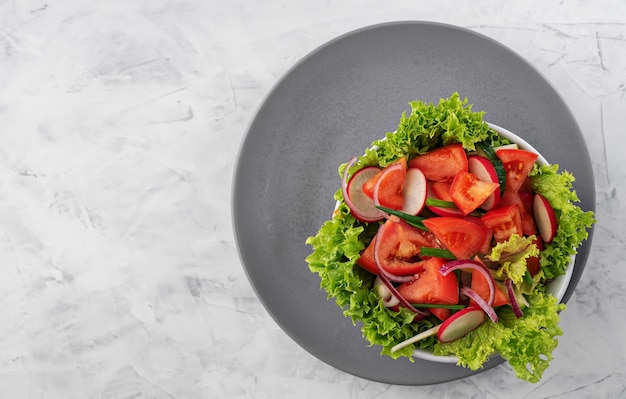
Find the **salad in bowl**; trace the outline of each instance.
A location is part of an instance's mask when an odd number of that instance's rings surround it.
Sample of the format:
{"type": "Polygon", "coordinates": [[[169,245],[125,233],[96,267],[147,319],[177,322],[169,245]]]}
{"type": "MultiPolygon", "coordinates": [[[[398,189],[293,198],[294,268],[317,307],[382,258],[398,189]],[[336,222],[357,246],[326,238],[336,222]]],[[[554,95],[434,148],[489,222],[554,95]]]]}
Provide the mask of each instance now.
{"type": "Polygon", "coordinates": [[[474,112],[469,101],[454,93],[437,104],[413,101],[409,115],[403,114],[396,130],[373,142],[363,155],[354,157],[338,168],[342,186],[333,194],[337,205],[332,215],[306,243],[313,249],[307,260],[310,270],[320,276],[321,286],[353,322],[361,325],[363,337],[372,345],[380,346],[382,355],[451,362],[477,371],[490,357],[499,355],[509,363],[519,378],[532,382],[538,382],[549,364],[562,332],[558,325],[559,312],[566,308],[561,301],[568,283],[577,248],[588,236],[588,230],[595,222],[594,213],[581,210],[573,185],[574,176],[549,163],[531,146],[513,133],[483,120],[484,112],[474,112]]]}

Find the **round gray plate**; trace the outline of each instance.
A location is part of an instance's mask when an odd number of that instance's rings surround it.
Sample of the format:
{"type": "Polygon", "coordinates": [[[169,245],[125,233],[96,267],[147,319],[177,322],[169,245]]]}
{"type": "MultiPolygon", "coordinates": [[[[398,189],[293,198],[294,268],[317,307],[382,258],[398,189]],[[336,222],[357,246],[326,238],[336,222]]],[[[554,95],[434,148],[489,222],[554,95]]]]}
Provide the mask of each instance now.
{"type": "MultiPolygon", "coordinates": [[[[528,63],[506,47],[480,34],[461,28],[429,22],[399,22],[371,26],[344,35],[318,48],[295,65],[275,86],[257,111],[241,147],[234,177],[233,198],[233,223],[241,259],[251,284],[267,310],[286,333],[305,349],[326,363],[359,377],[392,384],[423,385],[449,381],[478,373],[455,365],[381,357],[379,347],[369,347],[361,335],[360,328],[344,317],[340,308],[319,287],[319,277],[309,271],[305,258],[312,252],[304,243],[331,216],[335,202],[332,195],[340,186],[337,167],[354,155],[362,154],[372,141],[395,129],[402,112],[409,110],[408,102],[416,99],[436,102],[456,91],[471,102],[475,111],[486,111],[485,119],[515,132],[540,151],[550,161],[573,173],[583,210],[595,210],[595,187],[590,158],[582,135],[570,111],[549,83],[528,63]]],[[[571,283],[564,300],[570,297],[582,273],[589,250],[591,236],[579,250],[571,283]]],[[[503,362],[497,357],[485,364],[484,371],[503,362]]]]}

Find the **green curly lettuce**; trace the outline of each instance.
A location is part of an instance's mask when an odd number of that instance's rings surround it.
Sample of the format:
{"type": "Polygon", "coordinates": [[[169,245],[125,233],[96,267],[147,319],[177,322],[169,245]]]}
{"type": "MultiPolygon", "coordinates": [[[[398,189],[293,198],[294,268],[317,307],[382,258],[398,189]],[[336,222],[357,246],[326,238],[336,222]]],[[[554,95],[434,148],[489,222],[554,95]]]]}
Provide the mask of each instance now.
{"type": "Polygon", "coordinates": [[[588,229],[596,222],[593,211],[584,211],[575,204],[579,199],[573,187],[575,179],[573,175],[566,171],[559,173],[559,164],[539,166],[535,165],[529,174],[533,190],[546,198],[554,209],[558,220],[556,234],[551,243],[546,246],[540,255],[540,263],[545,279],[549,280],[563,274],[571,261],[572,256],[577,255],[577,249],[582,242],[588,238],[588,229]]]}
{"type": "MultiPolygon", "coordinates": [[[[562,333],[558,326],[558,311],[563,310],[565,305],[558,305],[555,298],[541,291],[540,279],[544,276],[548,279],[563,273],[577,247],[587,236],[587,230],[595,221],[591,212],[584,212],[574,204],[578,199],[572,188],[573,176],[566,172],[558,173],[558,166],[535,167],[530,175],[534,190],[544,195],[554,207],[559,218],[559,226],[555,238],[540,254],[542,271],[536,276],[532,286],[520,291],[532,294],[527,298],[531,306],[525,310],[522,318],[516,318],[509,307],[498,308],[500,323],[485,322],[476,330],[449,344],[440,344],[434,335],[391,353],[392,347],[438,324],[438,320],[430,317],[415,324],[414,314],[405,308],[395,311],[385,307],[373,286],[374,276],[359,267],[355,262],[376,233],[379,223],[362,223],[352,216],[340,189],[333,195],[339,205],[331,220],[326,221],[315,235],[308,238],[305,243],[314,249],[306,259],[310,270],[320,276],[320,286],[355,324],[360,323],[363,336],[371,345],[381,345],[381,355],[388,355],[394,358],[407,357],[411,360],[415,348],[429,349],[438,355],[455,354],[460,358],[459,364],[475,370],[497,352],[509,362],[520,378],[533,382],[537,381],[547,366],[557,342],[555,337],[562,333]]],[[[385,139],[375,141],[355,163],[350,174],[365,166],[373,165],[384,167],[402,157],[410,158],[446,144],[461,143],[467,151],[473,151],[478,143],[485,143],[493,147],[510,143],[482,120],[484,112],[473,112],[466,99],[461,100],[457,92],[447,99],[441,99],[438,105],[416,101],[410,103],[411,111],[409,115],[403,114],[396,130],[386,134],[385,139]]],[[[517,282],[521,277],[521,259],[512,257],[508,266],[500,271],[503,277],[514,278],[517,282]]],[[[514,247],[529,244],[525,241],[503,245],[497,250],[499,259],[514,247]]],[[[536,245],[526,247],[523,258],[536,255],[536,245]]],[[[344,164],[338,167],[340,177],[345,168],[344,164]]]]}
{"type": "Polygon", "coordinates": [[[528,297],[530,306],[526,309],[523,318],[516,318],[510,307],[504,307],[498,310],[499,322],[495,324],[488,320],[462,338],[449,343],[435,343],[434,353],[441,356],[453,354],[459,358],[458,364],[474,370],[480,369],[483,365],[493,354],[497,353],[503,358],[508,361],[518,378],[531,382],[538,382],[552,359],[552,353],[558,344],[556,337],[562,335],[562,331],[558,326],[560,318],[558,313],[566,308],[564,304],[559,304],[553,296],[538,292],[528,297]]]}

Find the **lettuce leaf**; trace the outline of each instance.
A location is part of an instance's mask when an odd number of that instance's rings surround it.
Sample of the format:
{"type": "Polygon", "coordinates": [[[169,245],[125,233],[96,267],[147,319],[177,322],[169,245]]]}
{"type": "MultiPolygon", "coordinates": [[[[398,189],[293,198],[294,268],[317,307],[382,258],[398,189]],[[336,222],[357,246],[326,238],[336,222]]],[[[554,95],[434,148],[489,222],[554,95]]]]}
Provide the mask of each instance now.
{"type": "Polygon", "coordinates": [[[500,145],[508,142],[496,133],[483,120],[484,112],[474,112],[466,97],[462,100],[456,92],[446,99],[441,99],[437,105],[420,101],[414,101],[410,103],[411,111],[408,116],[403,112],[396,131],[387,133],[384,140],[378,140],[372,143],[378,150],[366,152],[366,156],[369,160],[369,165],[374,164],[385,167],[400,157],[405,156],[411,157],[416,155],[425,153],[436,147],[454,143],[461,143],[466,150],[473,151],[476,143],[486,141],[494,145],[500,145]]]}
{"type": "MultiPolygon", "coordinates": [[[[557,305],[556,299],[542,292],[537,284],[542,277],[549,279],[563,273],[577,247],[588,235],[586,230],[595,222],[593,212],[584,212],[573,203],[579,200],[572,188],[573,176],[566,172],[558,173],[558,165],[535,167],[531,173],[532,189],[543,194],[556,210],[560,222],[555,238],[540,254],[542,271],[536,276],[532,287],[525,287],[530,306],[518,320],[509,307],[501,307],[498,311],[500,322],[495,324],[488,321],[459,340],[443,345],[433,336],[391,354],[391,347],[439,323],[434,317],[415,323],[413,314],[404,308],[397,312],[382,306],[381,300],[372,288],[374,277],[355,264],[361,252],[370,242],[378,227],[378,223],[364,224],[354,218],[344,201],[341,190],[336,190],[334,197],[340,204],[331,220],[326,221],[315,235],[305,241],[314,249],[306,259],[311,271],[320,275],[320,286],[355,324],[360,323],[363,336],[371,345],[381,345],[381,354],[396,358],[405,356],[412,360],[412,354],[415,347],[433,350],[437,355],[455,354],[460,358],[459,364],[476,370],[496,352],[509,361],[519,378],[534,382],[538,381],[548,364],[556,344],[555,336],[562,334],[558,326],[558,311],[563,310],[565,305],[557,305]]],[[[370,165],[385,167],[401,157],[411,157],[450,143],[462,143],[466,150],[472,151],[480,141],[495,146],[511,143],[489,127],[482,119],[483,112],[473,112],[467,101],[454,92],[449,99],[441,99],[438,105],[416,101],[410,103],[411,111],[409,115],[403,114],[396,130],[386,134],[385,139],[375,141],[356,162],[351,172],[370,165]]],[[[536,245],[526,246],[526,250],[518,250],[529,243],[520,237],[495,248],[491,256],[500,259],[508,256],[500,275],[518,281],[524,276],[520,265],[526,257],[536,255],[536,245]],[[511,256],[512,251],[520,252],[519,257],[511,256]]],[[[340,176],[345,168],[344,164],[337,168],[340,176]]]]}
{"type": "Polygon", "coordinates": [[[558,312],[565,309],[565,305],[557,303],[556,298],[538,292],[529,297],[530,307],[526,309],[522,318],[517,319],[509,307],[499,309],[499,323],[493,323],[488,320],[476,329],[463,337],[450,343],[436,343],[434,349],[436,355],[444,355],[455,354],[460,359],[457,364],[477,371],[493,354],[498,354],[508,361],[518,378],[531,382],[538,382],[552,359],[552,353],[558,344],[556,337],[562,335],[562,331],[558,326],[560,318],[558,312]]]}
{"type": "Polygon", "coordinates": [[[540,252],[534,241],[536,238],[534,235],[526,237],[521,236],[517,234],[513,234],[508,240],[498,244],[493,247],[488,257],[492,261],[501,263],[501,267],[493,273],[494,277],[499,280],[504,280],[508,278],[514,283],[519,291],[526,294],[530,294],[543,276],[541,271],[533,279],[533,285],[524,283],[524,276],[527,270],[526,261],[528,258],[538,256],[540,252]]]}
{"type": "MultiPolygon", "coordinates": [[[[380,298],[372,288],[374,276],[359,267],[356,261],[376,230],[376,225],[365,226],[352,216],[346,204],[341,202],[333,218],[324,223],[316,235],[308,238],[306,244],[313,246],[314,250],[306,259],[310,270],[320,276],[320,287],[326,291],[329,299],[334,299],[337,305],[342,308],[345,316],[351,318],[354,324],[359,320],[362,324],[363,337],[373,345],[383,346],[382,353],[396,358],[410,355],[414,349],[410,348],[391,353],[391,347],[433,326],[430,322],[414,323],[414,314],[404,308],[397,312],[391,311],[383,306],[380,298]]],[[[429,342],[421,343],[429,346],[433,345],[434,336],[429,342]]],[[[334,196],[341,199],[340,189],[334,196]]]]}
{"type": "Polygon", "coordinates": [[[533,190],[543,195],[550,203],[554,209],[558,220],[557,232],[552,242],[546,246],[540,255],[540,265],[546,279],[551,279],[564,273],[573,255],[577,254],[577,248],[588,236],[588,229],[596,222],[593,211],[584,211],[574,203],[580,201],[573,187],[574,176],[566,171],[558,173],[559,165],[554,163],[553,165],[535,166],[529,174],[533,190]]]}

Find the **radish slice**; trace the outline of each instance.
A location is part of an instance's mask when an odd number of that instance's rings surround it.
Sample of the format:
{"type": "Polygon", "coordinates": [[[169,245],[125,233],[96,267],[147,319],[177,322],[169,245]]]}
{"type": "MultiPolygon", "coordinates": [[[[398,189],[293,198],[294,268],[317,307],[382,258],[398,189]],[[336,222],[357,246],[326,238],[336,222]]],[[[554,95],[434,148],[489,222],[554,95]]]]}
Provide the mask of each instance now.
{"type": "Polygon", "coordinates": [[[498,184],[498,188],[481,204],[480,208],[486,211],[488,211],[497,207],[500,201],[501,196],[501,192],[498,178],[495,167],[493,165],[488,159],[480,156],[472,156],[468,158],[468,171],[476,176],[478,180],[498,184]]]}
{"type": "Polygon", "coordinates": [[[515,294],[512,282],[512,280],[507,278],[505,281],[508,297],[515,315],[517,318],[521,318],[523,315],[523,313],[520,307],[515,294]]]}
{"type": "Polygon", "coordinates": [[[498,323],[498,317],[493,307],[488,304],[483,298],[470,288],[466,287],[461,287],[460,293],[474,300],[482,309],[489,317],[493,323],[498,323]]]}
{"type": "MultiPolygon", "coordinates": [[[[358,219],[364,222],[374,222],[384,218],[383,212],[376,208],[372,200],[362,192],[362,185],[366,180],[367,176],[374,172],[369,167],[359,170],[348,180],[349,170],[357,160],[357,157],[353,157],[346,165],[342,178],[342,191],[344,199],[350,209],[352,214],[358,219]]],[[[378,168],[372,167],[375,169],[379,170],[378,168]]]]}
{"type": "MultiPolygon", "coordinates": [[[[381,206],[379,198],[380,185],[384,180],[388,174],[393,173],[403,168],[403,165],[396,163],[386,167],[380,175],[374,187],[373,198],[375,206],[381,206]]],[[[379,210],[385,218],[389,218],[389,214],[386,213],[379,210]]]]}
{"type": "Polygon", "coordinates": [[[453,314],[441,324],[437,336],[440,342],[445,343],[451,342],[465,335],[475,329],[483,323],[485,319],[485,313],[481,308],[471,306],[453,314]]]}
{"type": "Polygon", "coordinates": [[[407,214],[416,215],[423,210],[428,191],[426,178],[421,170],[417,168],[408,168],[406,174],[403,190],[403,196],[404,202],[402,211],[407,214]]]}
{"type": "Polygon", "coordinates": [[[466,260],[460,259],[462,260],[456,260],[450,261],[444,264],[439,270],[442,275],[445,276],[451,272],[458,269],[470,269],[473,271],[477,271],[483,275],[488,283],[489,289],[490,290],[489,297],[487,304],[492,307],[495,296],[495,283],[493,277],[488,269],[485,265],[480,262],[474,260],[464,259],[466,260]]]}
{"type": "Polygon", "coordinates": [[[542,239],[546,243],[550,243],[556,234],[557,228],[557,219],[554,210],[546,198],[539,194],[535,194],[533,205],[533,212],[538,229],[542,239]]]}

